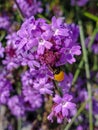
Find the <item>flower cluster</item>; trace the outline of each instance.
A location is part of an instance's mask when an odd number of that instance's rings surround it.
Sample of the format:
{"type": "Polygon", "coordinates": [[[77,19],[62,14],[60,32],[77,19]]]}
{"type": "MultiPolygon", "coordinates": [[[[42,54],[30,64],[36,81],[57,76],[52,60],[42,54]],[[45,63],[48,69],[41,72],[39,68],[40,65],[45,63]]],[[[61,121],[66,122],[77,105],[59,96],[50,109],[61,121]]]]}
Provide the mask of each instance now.
{"type": "Polygon", "coordinates": [[[40,130],[61,129],[65,127],[64,129],[68,128],[70,125],[70,129],[81,130],[88,130],[92,125],[94,129],[98,129],[98,66],[97,68],[98,61],[97,57],[98,51],[98,35],[97,28],[95,31],[95,25],[93,21],[96,21],[98,12],[97,7],[97,0],[70,0],[68,3],[68,0],[63,1],[57,0],[51,1],[53,0],[17,0],[7,1],[1,0],[0,7],[1,12],[0,13],[0,99],[1,119],[0,124],[4,124],[4,128],[1,125],[0,129],[4,129],[12,130],[17,129],[36,129],[40,130]],[[89,79],[86,73],[88,67],[89,79]],[[90,112],[92,117],[90,121],[89,118],[90,112]],[[82,36],[86,36],[86,40],[82,36]],[[90,85],[88,89],[88,81],[90,85]],[[68,126],[64,126],[69,122],[68,126]],[[80,113],[79,112],[80,110],[84,110],[80,113]],[[83,51],[82,57],[81,54],[82,50],[83,51]],[[89,15],[91,17],[89,20],[89,15]],[[88,55],[83,55],[84,53],[88,55]],[[85,43],[85,46],[82,45],[85,43]],[[84,61],[87,60],[88,62],[84,61]]]}
{"type": "MultiPolygon", "coordinates": [[[[37,20],[33,17],[28,18],[30,19],[25,20],[21,27],[17,32],[13,32],[13,33],[6,36],[6,40],[7,40],[5,48],[2,47],[2,43],[1,45],[0,43],[1,49],[2,64],[4,65],[6,72],[15,73],[16,73],[16,76],[12,78],[9,82],[7,80],[3,81],[1,88],[2,93],[0,97],[1,98],[1,102],[2,104],[7,102],[7,104],[13,115],[17,117],[25,115],[25,112],[30,111],[34,111],[42,106],[43,101],[44,99],[44,95],[49,95],[55,97],[53,98],[54,104],[52,108],[52,111],[48,117],[48,119],[52,121],[52,118],[55,117],[57,118],[57,122],[60,123],[64,120],[64,118],[69,121],[76,110],[76,105],[70,100],[72,100],[72,96],[68,94],[72,84],[72,81],[73,77],[71,73],[67,74],[64,73],[63,70],[60,70],[62,65],[75,63],[76,59],[75,56],[77,56],[81,54],[80,46],[79,45],[77,41],[79,32],[78,26],[74,24],[68,24],[64,23],[62,18],[55,19],[57,18],[55,17],[52,18],[52,22],[48,24],[46,20],[41,18],[37,19],[37,20]],[[54,80],[55,80],[59,81],[58,86],[61,90],[62,96],[56,95],[55,96],[56,90],[54,80]],[[23,68],[23,72],[21,72],[21,77],[19,72],[15,72],[16,68],[17,70],[21,67],[23,68]],[[18,81],[16,82],[21,82],[22,87],[14,85],[14,81],[15,83],[17,79],[18,81]],[[7,82],[8,87],[3,87],[6,83],[7,82]],[[22,80],[19,80],[19,75],[22,80]],[[16,87],[14,89],[10,89],[14,87],[16,87]],[[15,93],[14,95],[10,93],[15,93]]],[[[2,80],[4,80],[3,77],[2,80]]]]}
{"type": "Polygon", "coordinates": [[[72,25],[70,25],[63,23],[61,18],[56,19],[55,17],[52,18],[52,22],[51,24],[47,24],[47,22],[43,19],[40,18],[37,20],[36,21],[34,17],[32,17],[30,18],[24,22],[20,29],[17,33],[18,37],[18,39],[16,42],[17,51],[17,55],[22,57],[21,64],[23,65],[27,65],[31,68],[36,68],[34,67],[40,68],[41,65],[49,66],[53,67],[54,66],[59,66],[68,63],[72,64],[73,63],[76,61],[74,56],[76,55],[80,55],[81,54],[80,47],[77,43],[76,40],[77,35],[77,31],[75,31],[77,28],[72,25]],[[76,34],[73,33],[75,32],[76,34]],[[74,29],[72,28],[74,27],[74,29]]]}
{"type": "MultiPolygon", "coordinates": [[[[24,98],[24,104],[27,104],[27,110],[35,110],[35,108],[37,108],[41,106],[42,102],[41,95],[45,95],[46,94],[50,95],[54,95],[54,87],[53,80],[55,80],[54,75],[54,69],[58,69],[61,65],[65,65],[67,63],[73,64],[72,63],[76,62],[75,55],[79,55],[81,54],[80,47],[77,42],[79,31],[78,27],[74,24],[68,24],[64,23],[62,18],[55,19],[57,18],[53,17],[52,21],[49,25],[45,19],[40,18],[36,20],[33,16],[24,22],[19,30],[16,35],[16,39],[14,43],[16,49],[15,50],[15,55],[14,59],[18,59],[19,64],[17,64],[25,67],[25,66],[29,67],[29,70],[22,74],[22,94],[24,98]],[[34,95],[36,95],[37,99],[36,101],[32,103],[32,100],[34,100],[34,95]]],[[[70,116],[70,119],[74,110],[75,112],[75,104],[71,102],[72,96],[68,94],[69,90],[71,86],[72,80],[73,77],[71,73],[69,75],[65,74],[64,75],[64,79],[60,80],[59,85],[59,86],[63,92],[63,97],[57,96],[55,98],[60,97],[58,98],[62,100],[59,102],[57,102],[56,107],[53,107],[53,109],[52,116],[58,117],[57,118],[57,122],[60,123],[66,118],[68,121],[70,116]],[[55,114],[55,109],[57,108],[58,105],[58,112],[57,110],[55,114]],[[57,116],[63,111],[61,115],[62,117],[57,116]],[[61,104],[62,104],[63,101],[65,105],[61,106],[61,104]],[[66,102],[64,100],[67,98],[66,102]],[[60,105],[61,107],[59,110],[60,105]]],[[[58,73],[57,76],[59,78],[58,73]]]]}

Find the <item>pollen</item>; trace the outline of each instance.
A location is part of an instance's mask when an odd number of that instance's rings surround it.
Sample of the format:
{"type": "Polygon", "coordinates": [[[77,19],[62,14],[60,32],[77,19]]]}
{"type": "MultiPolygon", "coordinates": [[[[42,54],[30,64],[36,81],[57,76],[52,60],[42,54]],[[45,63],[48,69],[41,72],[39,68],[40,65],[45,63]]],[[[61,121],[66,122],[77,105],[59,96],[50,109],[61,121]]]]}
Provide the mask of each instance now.
{"type": "Polygon", "coordinates": [[[59,73],[54,75],[54,80],[59,81],[59,82],[64,80],[64,73],[65,72],[61,71],[59,73]]]}

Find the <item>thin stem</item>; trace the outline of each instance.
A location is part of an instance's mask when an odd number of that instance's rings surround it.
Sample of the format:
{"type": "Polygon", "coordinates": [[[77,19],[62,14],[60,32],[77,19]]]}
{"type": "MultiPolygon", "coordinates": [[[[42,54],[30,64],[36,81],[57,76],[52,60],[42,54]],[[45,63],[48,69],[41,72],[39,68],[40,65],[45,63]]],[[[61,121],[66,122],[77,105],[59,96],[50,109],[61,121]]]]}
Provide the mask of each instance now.
{"type": "Polygon", "coordinates": [[[50,22],[46,17],[41,14],[36,15],[40,18],[44,18],[47,22],[48,23],[50,24],[50,22]]]}
{"type": "Polygon", "coordinates": [[[87,102],[86,100],[84,103],[82,103],[81,107],[79,109],[76,114],[72,119],[70,123],[66,126],[64,130],[69,130],[69,129],[78,116],[79,114],[80,116],[80,114],[84,109],[87,102]]]}
{"type": "Polygon", "coordinates": [[[25,16],[20,7],[17,1],[18,0],[14,0],[16,5],[17,5],[18,11],[20,16],[23,21],[25,17],[25,16]]]}
{"type": "Polygon", "coordinates": [[[85,17],[86,16],[88,18],[92,19],[92,20],[97,22],[98,21],[98,17],[88,12],[85,12],[83,13],[85,17]]]}
{"type": "Polygon", "coordinates": [[[21,130],[21,118],[18,118],[17,121],[17,130],[21,130]]]}
{"type": "Polygon", "coordinates": [[[98,25],[97,25],[93,33],[89,43],[88,46],[89,51],[91,51],[91,47],[93,43],[95,38],[98,31],[98,25]]]}
{"type": "MultiPolygon", "coordinates": [[[[62,93],[60,89],[57,85],[53,79],[53,85],[54,83],[55,90],[57,90],[60,95],[61,97],[62,95],[62,93]]],[[[55,93],[54,94],[55,96],[55,93]]]]}
{"type": "Polygon", "coordinates": [[[85,64],[85,68],[86,74],[87,82],[88,96],[90,100],[89,101],[89,129],[92,130],[93,130],[93,123],[92,110],[92,95],[91,84],[89,83],[90,75],[89,65],[88,60],[86,48],[85,44],[84,35],[82,24],[82,22],[80,19],[78,22],[80,29],[80,35],[81,45],[82,47],[84,60],[85,64]]]}
{"type": "Polygon", "coordinates": [[[73,82],[72,80],[72,85],[74,85],[77,80],[78,77],[81,69],[83,65],[84,61],[82,56],[82,58],[80,62],[76,71],[74,75],[73,82]]]}
{"type": "Polygon", "coordinates": [[[6,34],[5,30],[4,32],[2,32],[0,39],[0,43],[2,41],[6,34]]]}
{"type": "Polygon", "coordinates": [[[97,64],[98,60],[97,56],[98,57],[97,55],[94,55],[94,61],[93,66],[93,70],[98,70],[98,65],[97,64]]]}

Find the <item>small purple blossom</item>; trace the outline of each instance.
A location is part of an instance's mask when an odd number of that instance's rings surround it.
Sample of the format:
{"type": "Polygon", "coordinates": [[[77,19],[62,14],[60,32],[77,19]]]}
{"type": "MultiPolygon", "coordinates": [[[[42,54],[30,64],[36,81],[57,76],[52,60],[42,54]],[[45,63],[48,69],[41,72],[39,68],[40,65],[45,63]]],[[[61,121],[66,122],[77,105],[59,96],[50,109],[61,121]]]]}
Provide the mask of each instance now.
{"type": "Polygon", "coordinates": [[[8,102],[8,106],[14,116],[15,115],[17,117],[23,116],[25,111],[25,109],[23,105],[23,102],[22,97],[21,97],[17,95],[14,96],[10,98],[9,98],[8,102]]]}
{"type": "Polygon", "coordinates": [[[23,86],[28,86],[26,87],[31,86],[32,88],[30,89],[35,90],[41,94],[52,94],[53,93],[52,88],[53,90],[53,82],[52,84],[51,79],[50,81],[48,75],[44,75],[44,73],[41,73],[41,69],[39,73],[39,71],[32,71],[33,74],[32,75],[29,71],[25,72],[26,73],[22,76],[22,80],[23,86]],[[24,83],[25,81],[25,85],[24,83]]]}
{"type": "Polygon", "coordinates": [[[10,96],[10,91],[12,90],[12,86],[11,83],[7,78],[7,74],[6,70],[3,69],[3,71],[0,71],[0,104],[6,104],[7,103],[10,96]]]}
{"type": "Polygon", "coordinates": [[[0,18],[0,29],[3,29],[8,30],[10,26],[10,22],[9,17],[5,16],[1,17],[0,18]]]}
{"type": "MultiPolygon", "coordinates": [[[[98,54],[98,35],[97,33],[94,41],[91,47],[91,50],[95,53],[93,54],[98,54]]],[[[91,37],[89,36],[90,37],[86,38],[85,42],[87,46],[87,48],[90,41],[91,37]]]]}
{"type": "Polygon", "coordinates": [[[0,57],[3,58],[4,56],[4,47],[2,47],[2,43],[0,41],[0,57]]]}
{"type": "Polygon", "coordinates": [[[5,48],[5,59],[2,61],[3,65],[6,65],[6,67],[8,70],[12,70],[14,68],[18,68],[20,64],[20,56],[19,58],[16,54],[16,46],[15,41],[17,40],[17,36],[16,33],[13,33],[9,35],[5,38],[7,39],[7,43],[5,44],[7,44],[5,48]]]}
{"type": "Polygon", "coordinates": [[[90,0],[71,0],[71,5],[73,6],[77,5],[81,7],[85,5],[86,5],[86,3],[90,0]]]}
{"type": "Polygon", "coordinates": [[[23,87],[22,91],[24,103],[26,111],[34,111],[39,108],[41,107],[43,101],[42,98],[41,94],[37,91],[31,86],[27,86],[29,87],[23,87]]]}
{"type": "MultiPolygon", "coordinates": [[[[23,16],[27,18],[31,16],[38,14],[36,13],[40,13],[44,10],[41,8],[41,2],[36,0],[16,0],[18,5],[19,5],[20,8],[22,13],[23,13],[23,16]]],[[[15,3],[14,8],[17,8],[17,6],[15,3]]]]}
{"type": "Polygon", "coordinates": [[[59,82],[59,84],[58,84],[62,90],[63,93],[68,93],[70,88],[71,88],[73,77],[73,76],[70,72],[67,76],[67,74],[65,74],[64,79],[63,81],[59,82]]]}
{"type": "Polygon", "coordinates": [[[53,121],[53,117],[56,117],[57,118],[57,122],[59,123],[63,123],[61,122],[65,119],[64,118],[68,120],[69,122],[70,120],[70,115],[71,117],[72,113],[75,113],[76,109],[76,105],[75,104],[71,102],[72,98],[72,96],[67,94],[66,94],[62,97],[58,96],[60,95],[55,95],[54,99],[53,97],[54,104],[52,108],[52,111],[48,117],[48,121],[49,119],[52,123],[53,121]]]}

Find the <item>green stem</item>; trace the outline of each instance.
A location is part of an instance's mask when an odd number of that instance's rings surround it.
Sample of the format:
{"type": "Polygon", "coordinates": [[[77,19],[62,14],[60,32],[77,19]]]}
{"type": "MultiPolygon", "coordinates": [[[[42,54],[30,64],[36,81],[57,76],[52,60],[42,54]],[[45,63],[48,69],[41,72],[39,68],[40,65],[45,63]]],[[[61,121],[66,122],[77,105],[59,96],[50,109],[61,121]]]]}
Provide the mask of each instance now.
{"type": "Polygon", "coordinates": [[[66,126],[64,130],[69,130],[69,129],[78,116],[79,114],[80,116],[80,114],[84,109],[87,102],[86,100],[84,103],[82,103],[81,107],[79,109],[76,114],[72,119],[70,123],[66,126]]]}
{"type": "Polygon", "coordinates": [[[85,64],[85,68],[86,74],[87,82],[88,96],[90,100],[89,101],[89,129],[92,130],[93,130],[93,123],[92,110],[92,95],[91,84],[89,83],[90,75],[89,65],[88,60],[86,48],[85,44],[84,35],[82,24],[82,22],[80,19],[78,22],[80,29],[80,35],[81,45],[82,47],[84,60],[85,64]]]}
{"type": "Polygon", "coordinates": [[[98,25],[97,25],[93,33],[89,43],[88,46],[89,51],[91,51],[91,47],[93,43],[95,38],[98,31],[98,25]]]}
{"type": "Polygon", "coordinates": [[[46,17],[41,14],[36,15],[40,18],[44,18],[47,22],[48,23],[50,24],[50,22],[46,17]]]}
{"type": "Polygon", "coordinates": [[[78,77],[81,69],[83,65],[84,62],[83,57],[81,60],[75,73],[74,76],[72,83],[73,86],[77,80],[78,77]]]}
{"type": "Polygon", "coordinates": [[[2,32],[0,39],[0,43],[2,41],[6,34],[6,32],[2,32]]]}
{"type": "Polygon", "coordinates": [[[86,15],[86,17],[91,19],[97,22],[98,21],[98,17],[88,12],[85,12],[83,13],[85,17],[86,15]]]}
{"type": "Polygon", "coordinates": [[[17,121],[17,130],[21,130],[21,118],[18,118],[17,121]]]}
{"type": "Polygon", "coordinates": [[[22,20],[24,20],[24,16],[25,17],[17,1],[18,0],[14,0],[16,5],[18,9],[19,14],[22,20]]]}
{"type": "Polygon", "coordinates": [[[98,59],[98,55],[94,55],[94,61],[93,66],[93,70],[98,70],[98,66],[97,63],[98,59]]]}

